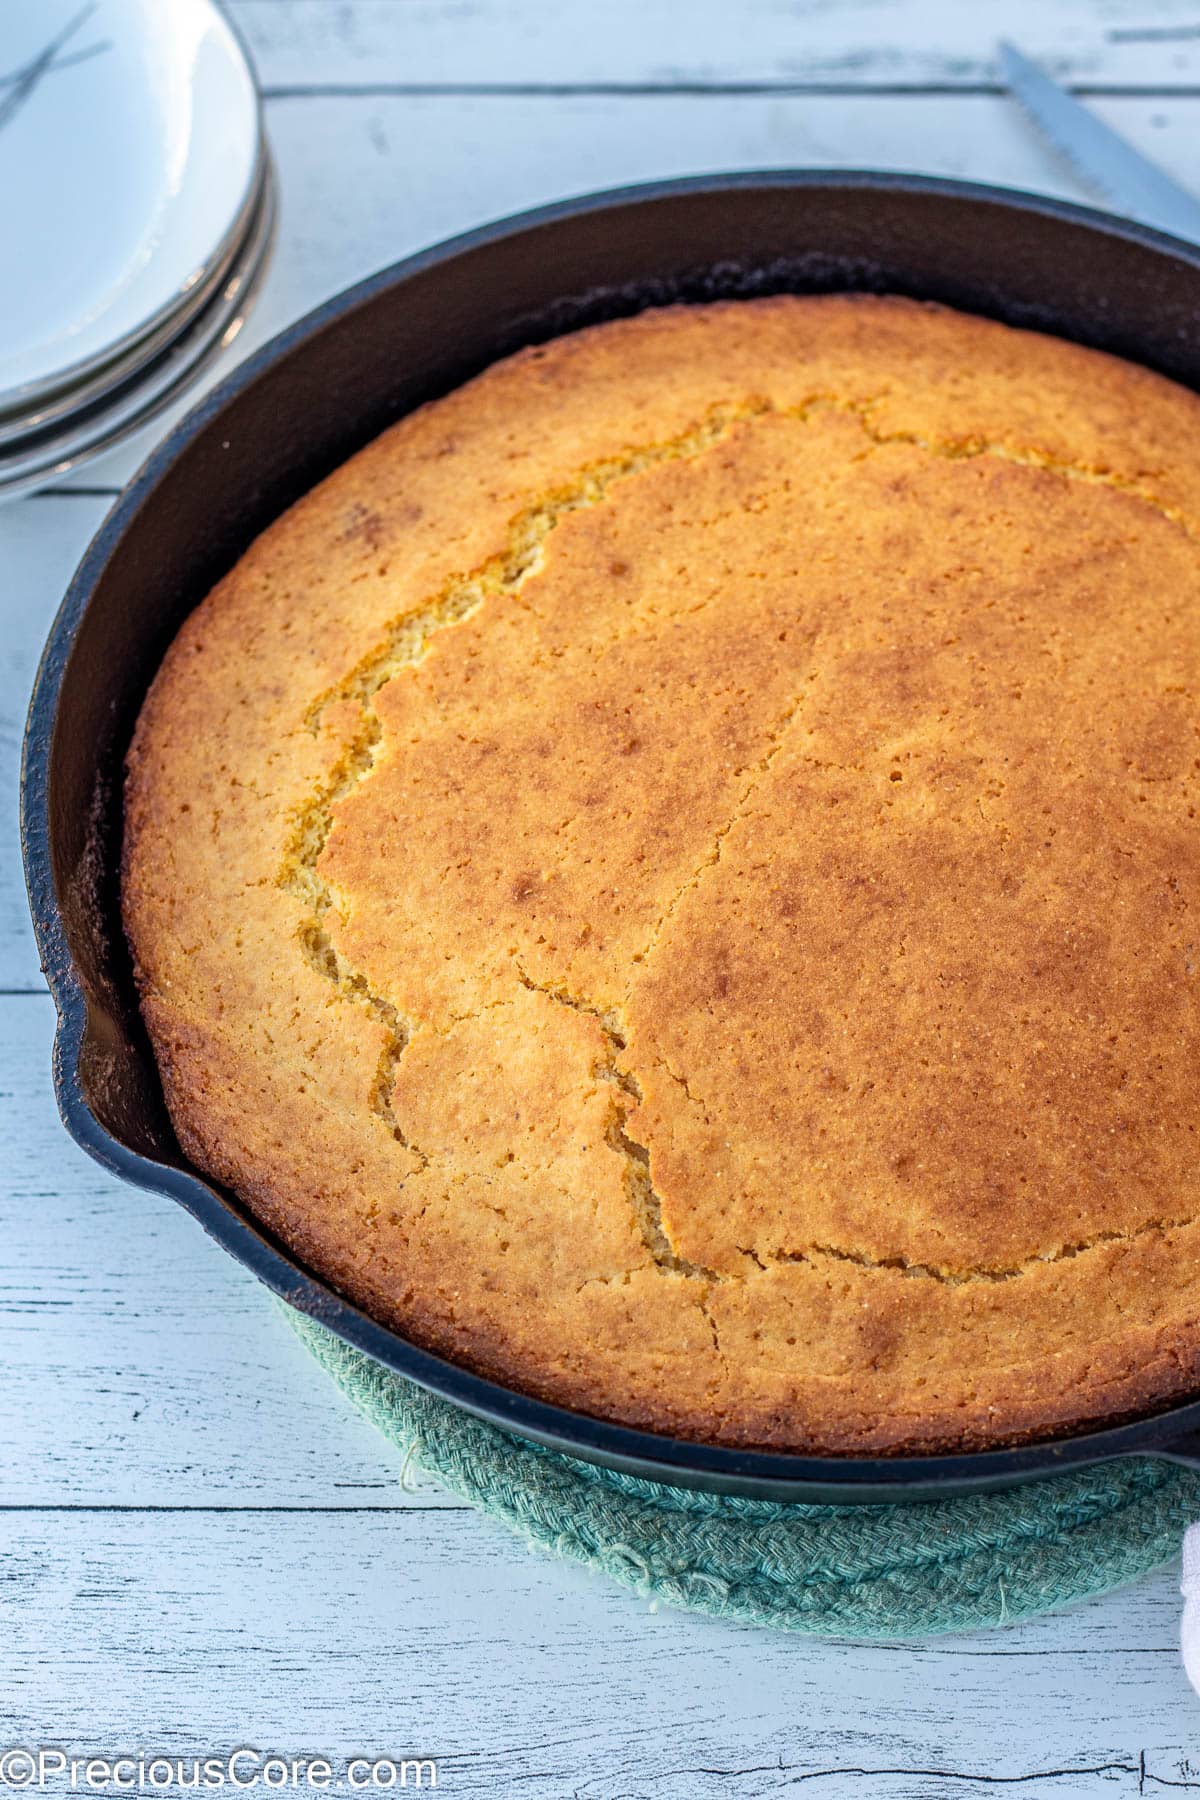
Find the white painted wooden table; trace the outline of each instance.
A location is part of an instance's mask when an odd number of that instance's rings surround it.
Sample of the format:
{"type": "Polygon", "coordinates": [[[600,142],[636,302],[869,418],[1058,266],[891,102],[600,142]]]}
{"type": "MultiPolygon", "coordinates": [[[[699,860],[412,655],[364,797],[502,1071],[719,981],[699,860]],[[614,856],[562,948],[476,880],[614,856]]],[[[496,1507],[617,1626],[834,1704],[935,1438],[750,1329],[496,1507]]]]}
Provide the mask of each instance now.
{"type": "MultiPolygon", "coordinates": [[[[447,1793],[616,1796],[958,1796],[1009,1788],[1036,1797],[1200,1790],[1200,1710],[1178,1665],[1176,1569],[1106,1600],[1022,1629],[918,1645],[816,1644],[661,1611],[568,1567],[532,1559],[500,1530],[422,1483],[405,1490],[397,1458],[356,1420],[297,1346],[259,1287],[170,1203],[111,1182],[70,1144],[56,1120],[48,1072],[53,1019],[26,920],[14,822],[19,735],[38,648],[72,567],[119,487],[149,446],[144,441],[0,515],[0,752],[6,813],[0,887],[0,1742],[91,1752],[221,1753],[242,1744],[290,1755],[436,1755],[447,1793]]],[[[991,84],[990,47],[1002,31],[1078,85],[1102,114],[1182,178],[1200,186],[1200,0],[855,0],[619,0],[229,0],[259,66],[283,192],[277,260],[242,351],[344,284],[430,241],[511,210],[597,186],[710,168],[808,164],[916,168],[1083,196],[991,84]]]]}

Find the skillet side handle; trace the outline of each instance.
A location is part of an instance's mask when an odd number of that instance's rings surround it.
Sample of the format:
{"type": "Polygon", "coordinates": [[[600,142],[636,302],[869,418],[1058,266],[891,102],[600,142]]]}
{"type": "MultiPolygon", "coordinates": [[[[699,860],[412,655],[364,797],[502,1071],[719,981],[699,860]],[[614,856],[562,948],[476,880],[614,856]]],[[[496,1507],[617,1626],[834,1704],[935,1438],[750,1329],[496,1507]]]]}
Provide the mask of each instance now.
{"type": "Polygon", "coordinates": [[[1148,1448],[1150,1454],[1175,1463],[1200,1470],[1200,1429],[1192,1432],[1184,1433],[1148,1448]]]}

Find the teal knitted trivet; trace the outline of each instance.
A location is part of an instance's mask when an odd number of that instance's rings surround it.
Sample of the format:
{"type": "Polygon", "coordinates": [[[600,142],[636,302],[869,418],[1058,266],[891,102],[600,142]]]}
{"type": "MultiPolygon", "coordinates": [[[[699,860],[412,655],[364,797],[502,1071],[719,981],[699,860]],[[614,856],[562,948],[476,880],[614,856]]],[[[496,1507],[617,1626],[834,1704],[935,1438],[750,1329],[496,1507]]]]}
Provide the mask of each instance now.
{"type": "Polygon", "coordinates": [[[786,1504],[707,1495],[613,1473],[518,1439],[473,1418],[382,1367],[304,1315],[284,1308],[295,1331],[364,1416],[442,1485],[508,1526],[536,1548],[589,1565],[667,1604],[746,1622],[829,1636],[893,1638],[998,1625],[1024,1619],[1127,1582],[1177,1555],[1184,1528],[1200,1517],[1200,1475],[1150,1458],[1131,1458],[998,1493],[936,1502],[850,1507],[786,1504]]]}

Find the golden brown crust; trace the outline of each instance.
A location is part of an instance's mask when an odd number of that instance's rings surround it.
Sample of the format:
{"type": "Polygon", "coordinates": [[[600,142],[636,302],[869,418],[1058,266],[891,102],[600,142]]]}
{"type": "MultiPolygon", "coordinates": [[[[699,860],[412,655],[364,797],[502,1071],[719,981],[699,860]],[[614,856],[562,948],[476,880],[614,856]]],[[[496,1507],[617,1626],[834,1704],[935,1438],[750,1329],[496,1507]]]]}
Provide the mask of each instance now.
{"type": "Polygon", "coordinates": [[[268,530],[183,627],[147,697],[128,762],[124,906],[147,1021],[183,1147],[338,1288],[427,1346],[540,1396],[630,1423],[716,1441],[843,1453],[990,1445],[1120,1417],[1191,1393],[1200,1380],[1196,778],[1200,763],[1200,474],[1190,453],[1200,401],[1142,369],[1064,343],[909,301],[837,297],[666,309],[528,350],[390,430],[268,530]]]}

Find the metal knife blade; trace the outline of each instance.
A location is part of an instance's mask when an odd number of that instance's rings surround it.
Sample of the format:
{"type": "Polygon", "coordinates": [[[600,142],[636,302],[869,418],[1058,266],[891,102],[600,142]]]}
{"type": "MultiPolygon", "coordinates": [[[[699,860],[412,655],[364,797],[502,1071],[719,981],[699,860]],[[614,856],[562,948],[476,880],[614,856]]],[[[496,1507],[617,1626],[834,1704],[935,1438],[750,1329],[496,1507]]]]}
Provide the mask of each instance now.
{"type": "Polygon", "coordinates": [[[1113,208],[1160,229],[1193,240],[1200,240],[1200,199],[1186,190],[1055,83],[1007,41],[997,45],[1002,79],[1055,150],[1069,162],[1081,180],[1102,194],[1113,208]]]}

